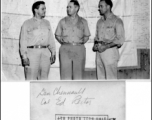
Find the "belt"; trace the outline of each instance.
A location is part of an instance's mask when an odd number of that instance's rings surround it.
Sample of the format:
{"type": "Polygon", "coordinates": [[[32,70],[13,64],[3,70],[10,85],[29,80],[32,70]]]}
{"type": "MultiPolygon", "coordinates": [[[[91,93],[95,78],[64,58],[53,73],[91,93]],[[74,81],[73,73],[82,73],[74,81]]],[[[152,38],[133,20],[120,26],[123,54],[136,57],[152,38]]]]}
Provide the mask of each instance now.
{"type": "Polygon", "coordinates": [[[63,43],[63,45],[76,45],[74,46],[79,45],[84,45],[80,43],[63,43]]]}
{"type": "Polygon", "coordinates": [[[101,44],[105,45],[109,43],[107,43],[102,41],[95,41],[95,44],[101,44]]]}
{"type": "Polygon", "coordinates": [[[47,46],[37,45],[33,46],[29,46],[26,48],[47,48],[47,46]]]}

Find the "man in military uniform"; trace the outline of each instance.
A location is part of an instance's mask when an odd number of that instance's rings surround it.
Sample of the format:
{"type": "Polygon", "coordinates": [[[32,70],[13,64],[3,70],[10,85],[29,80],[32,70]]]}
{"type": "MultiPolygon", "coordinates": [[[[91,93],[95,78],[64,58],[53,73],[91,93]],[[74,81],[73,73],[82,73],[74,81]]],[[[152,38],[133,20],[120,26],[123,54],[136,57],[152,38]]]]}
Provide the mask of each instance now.
{"type": "Polygon", "coordinates": [[[41,1],[38,1],[33,4],[32,8],[33,16],[34,14],[33,18],[27,20],[23,23],[20,36],[20,50],[22,62],[25,67],[25,76],[26,80],[34,80],[39,79],[43,80],[48,79],[49,69],[50,71],[50,65],[54,63],[56,58],[55,53],[56,55],[55,47],[55,43],[52,32],[50,24],[48,20],[43,19],[45,16],[46,11],[45,2],[41,1]]]}
{"type": "Polygon", "coordinates": [[[122,45],[125,39],[124,30],[124,28],[122,20],[112,13],[111,9],[112,9],[113,4],[111,0],[100,0],[99,3],[99,11],[101,16],[102,16],[98,21],[96,27],[96,35],[94,40],[95,42],[93,47],[93,51],[96,52],[96,60],[97,74],[97,78],[100,79],[117,79],[117,65],[119,58],[119,54],[118,47],[119,49],[122,45]]]}
{"type": "Polygon", "coordinates": [[[80,8],[80,6],[77,0],[71,0],[68,4],[67,8],[67,12],[68,16],[61,19],[57,27],[55,34],[55,36],[58,41],[61,45],[59,52],[60,62],[60,71],[61,79],[83,79],[83,75],[85,66],[86,50],[84,44],[89,40],[90,32],[89,30],[87,21],[83,18],[78,15],[78,12],[80,8]]]}

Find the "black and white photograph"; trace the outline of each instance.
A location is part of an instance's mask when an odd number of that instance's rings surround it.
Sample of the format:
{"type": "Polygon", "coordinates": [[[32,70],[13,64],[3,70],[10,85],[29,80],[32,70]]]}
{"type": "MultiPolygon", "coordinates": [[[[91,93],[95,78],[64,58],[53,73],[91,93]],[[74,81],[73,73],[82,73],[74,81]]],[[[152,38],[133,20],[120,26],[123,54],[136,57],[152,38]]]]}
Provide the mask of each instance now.
{"type": "Polygon", "coordinates": [[[42,1],[32,0],[2,0],[2,75],[2,81],[15,81],[38,80],[109,80],[144,79],[150,79],[150,4],[150,0],[70,0],[46,0],[42,1]]]}

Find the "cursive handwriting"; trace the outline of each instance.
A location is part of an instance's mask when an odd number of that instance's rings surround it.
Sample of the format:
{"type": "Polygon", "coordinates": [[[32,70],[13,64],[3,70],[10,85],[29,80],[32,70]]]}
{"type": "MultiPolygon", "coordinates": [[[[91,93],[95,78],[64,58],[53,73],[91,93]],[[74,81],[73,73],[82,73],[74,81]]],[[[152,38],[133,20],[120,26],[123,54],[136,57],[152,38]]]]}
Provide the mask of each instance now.
{"type": "Polygon", "coordinates": [[[66,98],[62,98],[61,96],[57,99],[55,100],[57,100],[56,105],[60,105],[58,106],[64,105],[64,104],[66,100],[66,98]]]}
{"type": "Polygon", "coordinates": [[[77,95],[79,96],[76,96],[72,102],[72,104],[79,104],[83,105],[81,104],[91,105],[92,100],[96,98],[87,98],[89,97],[85,98],[81,98],[83,97],[81,95],[77,95]]]}
{"type": "Polygon", "coordinates": [[[45,105],[50,103],[50,99],[46,100],[46,98],[43,98],[41,102],[41,105],[45,105]]]}
{"type": "Polygon", "coordinates": [[[72,90],[70,91],[66,91],[62,90],[62,89],[61,85],[60,87],[56,87],[53,92],[53,95],[69,95],[82,94],[85,92],[86,88],[82,88],[77,91],[72,90]]]}
{"type": "Polygon", "coordinates": [[[37,98],[40,96],[49,96],[50,94],[48,91],[47,93],[44,87],[39,94],[38,93],[37,98]]]}
{"type": "Polygon", "coordinates": [[[41,105],[45,105],[49,104],[51,99],[50,97],[54,97],[56,98],[55,104],[59,106],[64,106],[69,98],[62,95],[67,95],[72,96],[75,98],[71,100],[70,104],[81,105],[91,105],[94,98],[88,97],[83,97],[84,93],[86,90],[86,88],[80,88],[76,90],[69,90],[65,91],[62,87],[63,86],[58,86],[60,87],[56,87],[53,91],[53,95],[54,96],[51,96],[52,94],[49,92],[44,88],[40,91],[36,97],[37,98],[41,97],[42,98],[40,103],[41,105]]]}

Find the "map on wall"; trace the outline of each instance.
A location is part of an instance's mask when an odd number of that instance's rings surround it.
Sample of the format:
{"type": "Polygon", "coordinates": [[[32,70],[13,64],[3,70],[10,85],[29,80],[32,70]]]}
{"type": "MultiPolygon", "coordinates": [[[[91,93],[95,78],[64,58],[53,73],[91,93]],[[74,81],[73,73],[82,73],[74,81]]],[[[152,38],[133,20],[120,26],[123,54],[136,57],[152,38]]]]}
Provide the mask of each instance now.
{"type": "Polygon", "coordinates": [[[135,43],[138,48],[149,48],[150,46],[150,0],[134,0],[134,19],[133,21],[134,25],[133,23],[134,38],[133,38],[135,43]]]}

